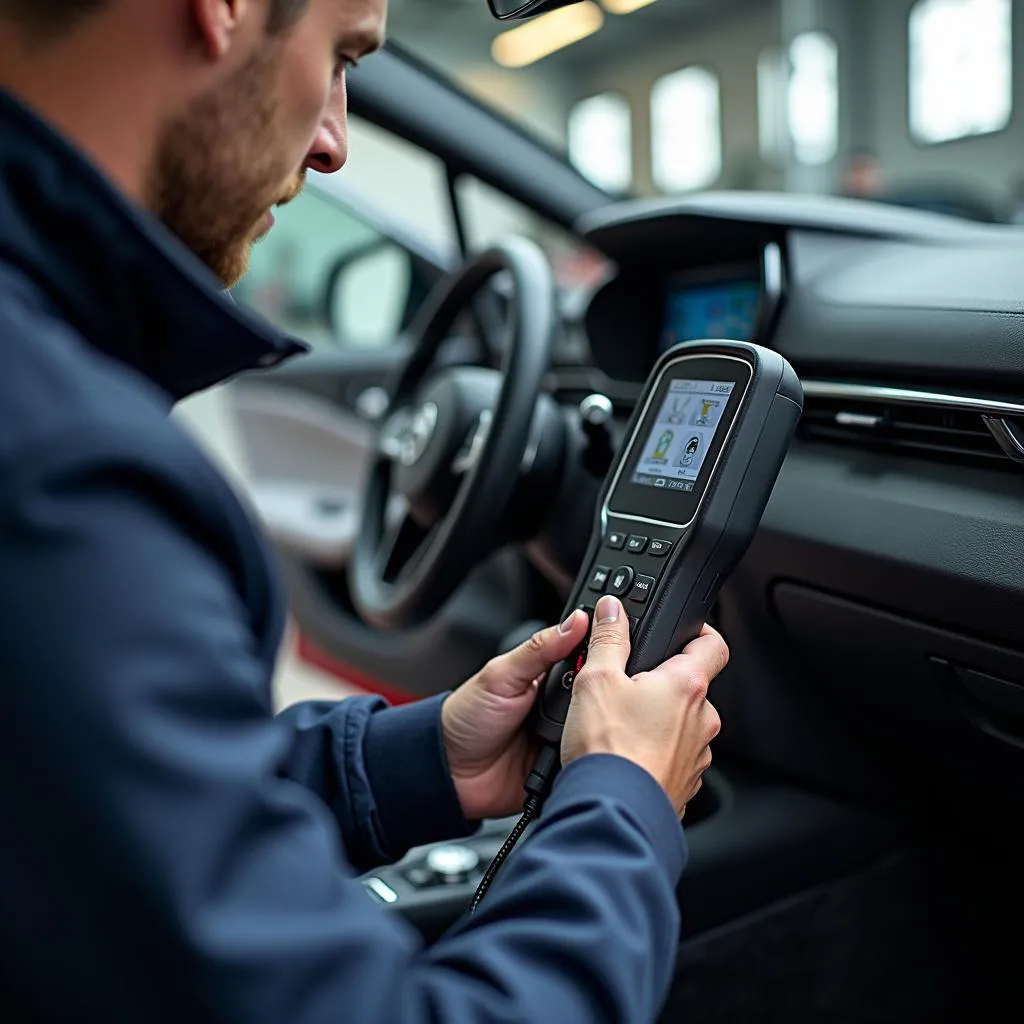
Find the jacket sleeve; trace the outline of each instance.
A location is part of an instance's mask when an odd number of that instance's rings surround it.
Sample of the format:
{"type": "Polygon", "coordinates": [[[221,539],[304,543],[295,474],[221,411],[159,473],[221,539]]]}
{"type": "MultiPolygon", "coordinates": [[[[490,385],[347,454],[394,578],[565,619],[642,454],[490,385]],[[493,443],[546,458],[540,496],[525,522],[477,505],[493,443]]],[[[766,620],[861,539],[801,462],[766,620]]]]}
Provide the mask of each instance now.
{"type": "Polygon", "coordinates": [[[362,871],[400,858],[413,846],[469,835],[476,827],[464,818],[448,768],[441,729],[440,710],[445,694],[405,706],[390,709],[380,697],[353,697],[337,702],[304,702],[285,709],[277,717],[290,731],[291,741],[281,774],[316,793],[332,809],[343,835],[350,862],[362,871]]]}
{"type": "Polygon", "coordinates": [[[195,516],[191,497],[167,475],[189,457],[164,438],[127,431],[100,437],[82,430],[34,453],[0,491],[0,529],[4,638],[0,654],[5,695],[0,770],[4,833],[0,870],[5,990],[23,1002],[30,1019],[181,1021],[406,1024],[527,1021],[644,1022],[653,1019],[670,979],[679,934],[674,888],[685,857],[681,830],[669,803],[649,775],[616,758],[585,758],[562,773],[541,823],[506,867],[482,910],[429,950],[399,917],[380,908],[354,878],[335,816],[319,797],[287,775],[293,732],[264,706],[265,672],[248,618],[226,566],[209,553],[207,529],[195,516]]]}

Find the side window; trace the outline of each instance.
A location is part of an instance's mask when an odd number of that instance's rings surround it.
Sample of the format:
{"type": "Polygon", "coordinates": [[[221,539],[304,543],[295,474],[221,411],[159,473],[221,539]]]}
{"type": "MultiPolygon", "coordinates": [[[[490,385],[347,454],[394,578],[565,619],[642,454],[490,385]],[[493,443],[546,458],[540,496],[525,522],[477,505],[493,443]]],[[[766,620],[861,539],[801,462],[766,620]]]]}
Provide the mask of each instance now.
{"type": "Polygon", "coordinates": [[[471,176],[464,176],[458,180],[457,193],[464,214],[468,246],[472,252],[480,252],[512,234],[524,235],[538,243],[551,263],[557,284],[568,291],[593,287],[610,268],[607,259],[595,250],[589,248],[573,236],[547,221],[508,195],[471,176]]]}
{"type": "MultiPolygon", "coordinates": [[[[331,286],[340,269],[364,253],[372,253],[387,242],[381,235],[351,212],[320,193],[315,183],[310,182],[302,194],[290,204],[275,211],[276,223],[269,235],[254,247],[248,273],[236,288],[236,297],[289,333],[319,348],[336,344],[350,344],[352,339],[340,337],[342,325],[336,322],[331,286]]],[[[399,299],[388,312],[393,328],[401,327],[396,321],[402,311],[399,299]]],[[[388,282],[377,280],[377,292],[386,291],[388,282]]],[[[399,296],[401,281],[391,282],[395,294],[399,296]]]]}
{"type": "Polygon", "coordinates": [[[451,255],[455,253],[457,246],[448,193],[446,169],[441,159],[392,133],[355,116],[349,116],[349,156],[345,167],[338,176],[392,223],[397,224],[427,247],[451,255]]]}
{"type": "Polygon", "coordinates": [[[416,147],[357,118],[350,119],[350,160],[339,175],[326,177],[310,173],[304,192],[288,205],[275,211],[276,223],[269,235],[254,247],[249,272],[235,289],[235,296],[285,330],[319,348],[379,348],[395,342],[451,257],[453,228],[442,163],[416,147]]]}

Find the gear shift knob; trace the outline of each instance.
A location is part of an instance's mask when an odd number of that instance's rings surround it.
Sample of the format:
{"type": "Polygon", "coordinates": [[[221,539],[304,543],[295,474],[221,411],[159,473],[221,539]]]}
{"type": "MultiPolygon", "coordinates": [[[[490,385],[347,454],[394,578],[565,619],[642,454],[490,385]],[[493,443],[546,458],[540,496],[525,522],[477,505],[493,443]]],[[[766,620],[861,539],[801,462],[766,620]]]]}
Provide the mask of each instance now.
{"type": "Polygon", "coordinates": [[[579,409],[586,430],[588,426],[594,427],[606,424],[612,418],[613,406],[611,401],[606,395],[595,393],[584,398],[580,404],[579,409]]]}
{"type": "Polygon", "coordinates": [[[579,407],[581,425],[588,442],[584,455],[585,467],[595,476],[602,477],[606,474],[611,464],[613,456],[612,440],[610,426],[614,409],[611,400],[603,394],[595,393],[583,399],[579,407]]]}

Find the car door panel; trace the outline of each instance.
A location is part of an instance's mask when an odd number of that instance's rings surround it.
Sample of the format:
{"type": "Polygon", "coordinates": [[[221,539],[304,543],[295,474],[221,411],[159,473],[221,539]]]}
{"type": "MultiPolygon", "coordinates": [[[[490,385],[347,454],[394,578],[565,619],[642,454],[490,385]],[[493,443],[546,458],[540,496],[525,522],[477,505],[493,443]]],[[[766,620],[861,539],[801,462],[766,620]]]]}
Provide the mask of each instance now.
{"type": "Polygon", "coordinates": [[[251,498],[274,544],[315,568],[339,568],[345,564],[358,527],[359,502],[373,431],[369,424],[324,398],[299,389],[258,383],[236,387],[233,395],[235,412],[249,468],[251,498]]]}

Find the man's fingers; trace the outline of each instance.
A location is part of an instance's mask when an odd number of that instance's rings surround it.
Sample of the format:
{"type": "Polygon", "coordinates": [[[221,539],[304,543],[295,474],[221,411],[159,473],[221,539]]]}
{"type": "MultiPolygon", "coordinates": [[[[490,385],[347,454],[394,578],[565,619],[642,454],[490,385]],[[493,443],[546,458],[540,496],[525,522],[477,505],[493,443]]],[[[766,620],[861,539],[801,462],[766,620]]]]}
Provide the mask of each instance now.
{"type": "Polygon", "coordinates": [[[717,665],[716,675],[726,667],[729,659],[729,649],[724,639],[719,632],[709,625],[705,624],[699,637],[693,641],[684,649],[683,654],[697,653],[702,657],[711,657],[717,665]]]}
{"type": "Polygon", "coordinates": [[[717,710],[710,701],[705,700],[701,709],[701,720],[705,735],[709,743],[718,736],[721,730],[722,724],[720,716],[717,710]]]}
{"type": "Polygon", "coordinates": [[[710,626],[705,626],[702,634],[685,648],[680,657],[688,659],[699,665],[708,673],[707,677],[709,682],[718,676],[728,664],[730,656],[729,648],[720,634],[710,626]]]}
{"type": "Polygon", "coordinates": [[[729,649],[721,635],[710,626],[705,626],[701,635],[687,646],[682,653],[670,659],[651,671],[648,675],[663,677],[667,676],[678,677],[689,680],[698,680],[706,686],[722,672],[729,660],[729,649]]]}
{"type": "Polygon", "coordinates": [[[599,600],[595,609],[594,618],[587,662],[588,667],[592,666],[597,669],[620,672],[624,672],[630,653],[629,626],[627,613],[618,598],[606,595],[599,600]]]}
{"type": "Polygon", "coordinates": [[[701,636],[710,636],[721,637],[721,635],[714,627],[707,623],[705,623],[701,631],[701,636]]]}
{"type": "MultiPolygon", "coordinates": [[[[702,787],[704,774],[708,771],[712,763],[712,755],[709,745],[703,751],[697,765],[698,774],[695,782],[691,790],[686,798],[686,804],[693,800],[702,787]]],[[[682,812],[681,819],[685,814],[685,804],[682,812]]]]}
{"type": "Polygon", "coordinates": [[[517,648],[491,661],[482,672],[487,683],[502,687],[504,692],[513,695],[526,692],[538,678],[544,676],[552,666],[570,654],[583,641],[587,627],[587,617],[582,611],[576,610],[559,626],[553,626],[537,632],[517,648]]]}

